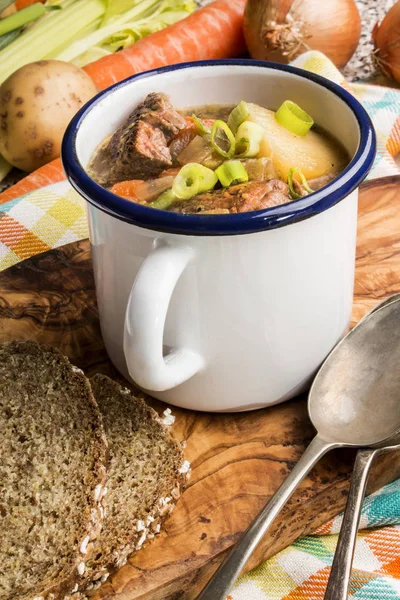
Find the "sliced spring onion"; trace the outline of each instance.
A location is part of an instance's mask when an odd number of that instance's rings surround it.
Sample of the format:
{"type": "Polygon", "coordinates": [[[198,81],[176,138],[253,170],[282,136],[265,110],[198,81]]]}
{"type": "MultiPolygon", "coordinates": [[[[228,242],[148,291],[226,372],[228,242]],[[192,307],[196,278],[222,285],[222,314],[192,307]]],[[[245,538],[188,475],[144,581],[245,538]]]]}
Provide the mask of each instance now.
{"type": "Polygon", "coordinates": [[[302,109],[296,104],[289,100],[285,100],[275,113],[275,118],[278,123],[293,133],[300,136],[305,136],[314,123],[313,119],[302,109]]]}
{"type": "Polygon", "coordinates": [[[245,101],[241,101],[231,112],[228,118],[227,124],[231,131],[235,134],[240,126],[249,116],[249,111],[247,105],[245,101]]]}
{"type": "Polygon", "coordinates": [[[298,199],[303,197],[295,191],[293,183],[293,177],[295,173],[299,176],[301,184],[308,193],[313,193],[314,190],[310,188],[304,175],[299,169],[295,168],[290,168],[288,175],[288,183],[289,189],[292,199],[298,199]]]}
{"type": "Polygon", "coordinates": [[[265,135],[265,130],[261,125],[248,121],[246,121],[240,125],[235,136],[236,144],[236,155],[249,158],[257,156],[260,150],[260,145],[265,135]]]}
{"type": "Polygon", "coordinates": [[[220,120],[216,120],[213,124],[211,131],[211,144],[216,152],[225,158],[230,158],[234,156],[235,150],[235,138],[232,132],[228,126],[224,121],[220,120]]]}
{"type": "Polygon", "coordinates": [[[210,129],[206,127],[198,117],[194,114],[192,114],[192,118],[200,134],[201,135],[205,135],[210,134],[210,129]]]}
{"type": "Polygon", "coordinates": [[[158,198],[149,204],[149,207],[158,209],[162,210],[166,210],[170,208],[174,202],[180,200],[176,196],[172,191],[172,189],[169,189],[161,194],[158,198]]]}
{"type": "Polygon", "coordinates": [[[215,172],[219,180],[223,187],[226,187],[240,183],[248,182],[248,174],[245,168],[242,163],[238,160],[225,162],[217,168],[215,172]]]}
{"type": "Polygon", "coordinates": [[[21,27],[43,16],[46,12],[44,5],[38,2],[0,20],[0,35],[3,35],[21,27]]]}
{"type": "Polygon", "coordinates": [[[212,190],[218,180],[218,178],[215,172],[200,164],[196,163],[190,163],[182,167],[175,179],[172,188],[173,193],[180,199],[189,199],[200,193],[212,190]]]}

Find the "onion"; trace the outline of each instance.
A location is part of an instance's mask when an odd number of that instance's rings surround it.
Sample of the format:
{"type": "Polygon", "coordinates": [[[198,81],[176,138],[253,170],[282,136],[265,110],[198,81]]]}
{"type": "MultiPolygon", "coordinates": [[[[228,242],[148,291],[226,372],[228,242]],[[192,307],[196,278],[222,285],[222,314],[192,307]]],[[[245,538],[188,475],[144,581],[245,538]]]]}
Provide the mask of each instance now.
{"type": "Polygon", "coordinates": [[[400,1],[398,1],[388,12],[380,24],[378,22],[374,27],[372,33],[373,44],[375,48],[374,57],[378,66],[385,75],[390,78],[400,82],[400,1]]]}
{"type": "Polygon", "coordinates": [[[354,53],[358,44],[361,32],[361,22],[360,15],[354,0],[247,0],[244,21],[244,32],[248,50],[253,58],[276,61],[282,63],[287,63],[307,50],[318,50],[322,52],[339,68],[344,67],[354,53]]]}

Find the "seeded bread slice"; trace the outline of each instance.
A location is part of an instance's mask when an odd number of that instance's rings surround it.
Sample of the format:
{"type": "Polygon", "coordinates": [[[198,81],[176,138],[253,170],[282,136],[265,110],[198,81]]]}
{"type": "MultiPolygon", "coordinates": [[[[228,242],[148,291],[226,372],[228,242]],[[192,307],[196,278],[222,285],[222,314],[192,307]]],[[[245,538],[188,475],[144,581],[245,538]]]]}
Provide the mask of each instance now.
{"type": "Polygon", "coordinates": [[[88,574],[92,581],[88,590],[97,588],[107,577],[112,567],[120,567],[126,562],[128,555],[141,548],[145,541],[151,539],[160,531],[161,523],[172,509],[174,503],[178,498],[187,476],[188,464],[184,459],[181,446],[172,436],[169,430],[169,416],[164,420],[140,398],[136,397],[106,376],[97,375],[90,379],[94,395],[102,413],[105,430],[109,445],[109,458],[107,492],[105,499],[105,513],[101,534],[95,544],[93,553],[87,564],[88,574]]]}
{"type": "Polygon", "coordinates": [[[84,574],[86,561],[100,528],[101,515],[100,502],[106,474],[105,466],[107,447],[100,413],[93,397],[90,386],[83,374],[55,349],[30,342],[11,342],[0,346],[0,600],[30,598],[55,600],[62,599],[76,589],[84,574]]]}

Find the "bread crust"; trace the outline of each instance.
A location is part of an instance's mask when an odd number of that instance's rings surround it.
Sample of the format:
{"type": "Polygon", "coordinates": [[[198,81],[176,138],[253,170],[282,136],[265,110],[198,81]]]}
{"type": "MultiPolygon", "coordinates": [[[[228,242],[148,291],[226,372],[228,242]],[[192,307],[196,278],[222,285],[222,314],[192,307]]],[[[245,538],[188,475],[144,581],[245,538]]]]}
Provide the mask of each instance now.
{"type": "MultiPolygon", "coordinates": [[[[93,467],[91,471],[91,487],[87,491],[88,500],[85,514],[87,515],[84,535],[78,543],[74,567],[57,581],[47,582],[44,577],[42,586],[23,594],[17,593],[5,596],[0,595],[1,600],[10,600],[14,598],[20,600],[61,600],[78,588],[85,573],[85,565],[93,548],[93,542],[100,533],[103,516],[103,500],[106,481],[106,466],[108,455],[107,444],[100,411],[94,397],[89,383],[82,371],[69,363],[68,359],[53,347],[40,345],[35,342],[25,342],[13,341],[0,345],[0,361],[4,367],[8,363],[11,370],[13,363],[19,364],[22,358],[28,372],[30,368],[30,363],[37,361],[52,364],[54,369],[59,370],[60,376],[64,378],[71,388],[71,392],[78,387],[81,391],[81,396],[87,402],[92,420],[90,432],[92,443],[88,444],[93,454],[93,467]]],[[[20,373],[16,372],[15,377],[18,382],[20,373]]],[[[31,376],[33,381],[36,373],[32,372],[31,376]]]]}
{"type": "MultiPolygon", "coordinates": [[[[162,525],[167,518],[186,485],[190,473],[189,464],[185,461],[182,446],[172,435],[170,425],[174,419],[169,417],[163,419],[146,403],[144,394],[139,397],[126,388],[121,387],[118,383],[103,375],[97,374],[90,380],[95,397],[103,414],[106,409],[102,404],[99,394],[114,398],[119,407],[129,411],[129,404],[131,404],[133,412],[139,412],[147,423],[151,422],[165,442],[172,460],[174,473],[168,478],[172,481],[166,493],[156,499],[151,509],[147,515],[147,520],[141,520],[134,514],[127,524],[127,529],[124,536],[124,543],[119,543],[118,550],[102,548],[102,534],[96,541],[93,556],[102,551],[102,557],[100,561],[89,561],[88,566],[90,580],[84,588],[89,594],[98,588],[116,568],[122,567],[127,561],[128,557],[144,546],[146,542],[154,538],[160,531],[162,525]]],[[[107,420],[105,417],[104,422],[106,434],[109,440],[111,458],[113,453],[113,441],[107,426],[107,420]]],[[[111,525],[105,518],[104,529],[111,525]]],[[[111,488],[110,480],[107,485],[111,488]]]]}

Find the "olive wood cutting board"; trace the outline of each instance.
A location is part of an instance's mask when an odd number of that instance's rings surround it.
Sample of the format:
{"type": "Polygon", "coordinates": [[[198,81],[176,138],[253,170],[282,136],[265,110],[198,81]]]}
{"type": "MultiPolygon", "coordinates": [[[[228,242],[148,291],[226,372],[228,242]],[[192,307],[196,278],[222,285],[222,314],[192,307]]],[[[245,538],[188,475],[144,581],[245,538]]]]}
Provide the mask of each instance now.
{"type": "MultiPolygon", "coordinates": [[[[173,408],[176,418],[175,433],[179,440],[187,440],[186,457],[191,462],[193,471],[187,488],[165,526],[165,531],[136,555],[97,592],[97,599],[134,600],[194,599],[232,545],[286,477],[313,436],[313,429],[307,415],[305,396],[280,405],[248,413],[232,414],[204,414],[173,408]]],[[[100,371],[118,377],[106,356],[99,328],[89,244],[87,240],[70,244],[27,260],[0,274],[0,340],[31,339],[57,346],[90,375],[100,371]]],[[[380,300],[400,290],[400,175],[365,183],[360,194],[357,258],[353,325],[380,300]]],[[[345,506],[354,455],[354,451],[337,451],[329,454],[319,463],[292,498],[247,565],[247,569],[257,565],[340,512],[345,506]]],[[[374,490],[400,476],[400,453],[385,456],[374,466],[368,490],[374,490]]],[[[155,408],[163,410],[162,404],[154,401],[155,408]]]]}

